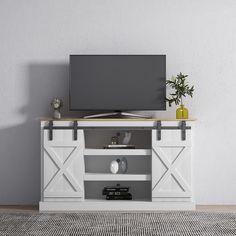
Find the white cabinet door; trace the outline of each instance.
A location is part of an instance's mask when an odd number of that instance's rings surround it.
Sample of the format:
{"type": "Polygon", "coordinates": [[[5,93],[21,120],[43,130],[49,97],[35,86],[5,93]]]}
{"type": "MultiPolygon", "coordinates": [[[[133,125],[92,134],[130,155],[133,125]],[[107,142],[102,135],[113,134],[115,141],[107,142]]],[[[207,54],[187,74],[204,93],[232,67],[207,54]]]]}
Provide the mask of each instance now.
{"type": "Polygon", "coordinates": [[[78,136],[77,140],[73,140],[73,130],[53,130],[53,140],[50,141],[49,138],[48,130],[43,130],[43,147],[42,149],[43,153],[42,157],[43,157],[43,197],[44,201],[54,201],[58,200],[69,201],[79,201],[84,199],[83,172],[84,174],[84,160],[83,156],[84,146],[84,135],[82,130],[78,130],[78,136]]]}
{"type": "Polygon", "coordinates": [[[152,134],[152,201],[166,200],[181,201],[188,198],[188,199],[192,196],[191,189],[191,131],[186,129],[186,140],[181,140],[181,130],[161,130],[161,140],[157,140],[157,131],[153,129],[152,134]]]}

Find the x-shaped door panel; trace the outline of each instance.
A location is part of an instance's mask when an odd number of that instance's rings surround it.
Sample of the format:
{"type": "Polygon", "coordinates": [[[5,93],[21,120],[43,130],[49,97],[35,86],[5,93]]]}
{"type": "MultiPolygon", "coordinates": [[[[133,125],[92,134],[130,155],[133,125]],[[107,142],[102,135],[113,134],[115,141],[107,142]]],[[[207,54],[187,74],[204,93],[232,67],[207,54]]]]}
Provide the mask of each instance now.
{"type": "MultiPolygon", "coordinates": [[[[189,147],[160,147],[156,145],[153,145],[152,156],[152,197],[191,197],[191,192],[190,187],[188,181],[191,180],[183,177],[182,173],[178,172],[177,166],[181,164],[185,164],[186,158],[184,157],[188,156],[189,151],[189,147]],[[176,148],[180,150],[175,154],[170,157],[168,157],[165,151],[166,149],[176,148]],[[169,183],[171,179],[172,183],[169,183]],[[174,183],[176,185],[173,187],[174,183]]],[[[190,168],[188,165],[186,168],[190,168]]]]}
{"type": "MultiPolygon", "coordinates": [[[[56,173],[50,177],[50,178],[47,182],[47,184],[45,180],[44,187],[44,197],[81,197],[83,192],[82,187],[79,182],[74,176],[69,169],[74,164],[74,160],[77,158],[81,158],[82,156],[82,151],[78,146],[66,145],[61,146],[55,145],[45,145],[44,150],[49,158],[57,169],[56,173]],[[63,148],[65,149],[69,147],[74,149],[66,157],[64,161],[63,160],[56,151],[58,147],[59,148],[63,148]],[[70,191],[67,191],[65,187],[63,190],[63,185],[61,184],[57,190],[56,184],[63,179],[65,184],[63,184],[68,186],[64,186],[70,189],[70,191]]],[[[43,169],[47,169],[46,165],[43,169]]]]}

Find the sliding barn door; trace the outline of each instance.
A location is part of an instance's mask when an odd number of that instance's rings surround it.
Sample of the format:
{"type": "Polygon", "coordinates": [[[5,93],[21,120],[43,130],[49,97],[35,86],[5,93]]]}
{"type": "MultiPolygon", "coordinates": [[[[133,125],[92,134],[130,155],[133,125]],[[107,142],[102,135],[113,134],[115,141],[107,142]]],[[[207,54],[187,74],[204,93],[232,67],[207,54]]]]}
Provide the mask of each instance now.
{"type": "Polygon", "coordinates": [[[152,200],[155,201],[179,201],[186,200],[190,199],[192,195],[191,188],[191,131],[189,130],[186,131],[186,140],[181,139],[181,130],[161,130],[161,140],[157,140],[157,131],[153,129],[152,134],[152,200]]]}
{"type": "Polygon", "coordinates": [[[57,200],[70,201],[78,201],[83,200],[84,196],[83,176],[84,170],[84,161],[83,157],[84,143],[84,135],[82,130],[78,130],[78,135],[77,140],[73,140],[73,130],[53,130],[53,139],[49,141],[49,135],[48,130],[44,130],[43,133],[43,197],[44,201],[53,201],[57,200]]]}

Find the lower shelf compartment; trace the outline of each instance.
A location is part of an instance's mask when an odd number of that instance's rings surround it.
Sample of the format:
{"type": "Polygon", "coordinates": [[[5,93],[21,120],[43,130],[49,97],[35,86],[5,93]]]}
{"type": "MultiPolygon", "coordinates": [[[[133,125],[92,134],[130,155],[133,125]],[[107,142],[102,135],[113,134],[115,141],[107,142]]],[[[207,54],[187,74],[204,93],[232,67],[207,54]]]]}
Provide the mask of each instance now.
{"type": "Polygon", "coordinates": [[[84,182],[85,192],[85,200],[99,201],[102,200],[108,202],[115,202],[117,201],[122,202],[126,200],[105,200],[106,196],[102,195],[102,191],[104,187],[111,186],[115,186],[119,184],[124,187],[129,187],[129,191],[132,195],[132,200],[127,200],[128,202],[135,201],[151,201],[151,181],[86,181],[84,182]]]}

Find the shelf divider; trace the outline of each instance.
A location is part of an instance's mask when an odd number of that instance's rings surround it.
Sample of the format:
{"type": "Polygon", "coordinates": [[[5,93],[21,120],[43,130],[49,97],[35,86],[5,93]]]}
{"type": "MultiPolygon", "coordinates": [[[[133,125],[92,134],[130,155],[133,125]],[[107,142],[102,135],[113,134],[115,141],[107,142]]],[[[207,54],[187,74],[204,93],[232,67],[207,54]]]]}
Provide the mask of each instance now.
{"type": "Polygon", "coordinates": [[[122,155],[129,156],[127,155],[142,156],[146,156],[151,155],[151,149],[90,149],[86,148],[84,151],[84,155],[94,156],[107,155],[122,155]]]}
{"type": "Polygon", "coordinates": [[[84,174],[84,181],[151,181],[151,175],[149,174],[112,174],[106,173],[108,174],[94,173],[88,173],[84,174]]]}

